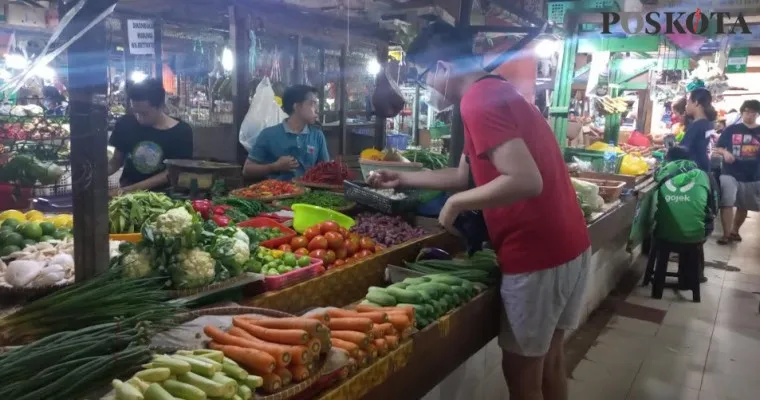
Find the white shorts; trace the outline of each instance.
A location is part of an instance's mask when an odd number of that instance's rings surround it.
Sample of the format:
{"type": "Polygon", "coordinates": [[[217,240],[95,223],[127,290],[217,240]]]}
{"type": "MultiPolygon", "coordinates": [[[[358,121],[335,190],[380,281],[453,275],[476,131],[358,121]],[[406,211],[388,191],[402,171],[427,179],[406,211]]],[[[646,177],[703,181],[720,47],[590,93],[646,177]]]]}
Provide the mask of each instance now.
{"type": "Polygon", "coordinates": [[[590,247],[574,260],[554,268],[533,272],[517,274],[503,274],[500,293],[504,310],[499,338],[499,344],[502,349],[508,352],[528,357],[542,357],[548,352],[555,330],[569,330],[577,328],[580,317],[589,266],[591,259],[590,247]]]}

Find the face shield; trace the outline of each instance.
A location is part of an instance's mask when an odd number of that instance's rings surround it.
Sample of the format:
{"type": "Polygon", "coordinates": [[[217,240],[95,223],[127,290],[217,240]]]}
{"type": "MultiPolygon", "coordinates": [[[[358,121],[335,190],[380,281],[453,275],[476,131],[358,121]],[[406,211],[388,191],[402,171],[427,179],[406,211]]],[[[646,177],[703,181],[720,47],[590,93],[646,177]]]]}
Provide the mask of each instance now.
{"type": "Polygon", "coordinates": [[[447,99],[448,84],[450,79],[449,72],[450,68],[441,68],[442,63],[438,62],[435,66],[423,70],[418,76],[418,84],[427,90],[429,94],[426,103],[429,107],[437,112],[449,111],[455,105],[447,99]]]}

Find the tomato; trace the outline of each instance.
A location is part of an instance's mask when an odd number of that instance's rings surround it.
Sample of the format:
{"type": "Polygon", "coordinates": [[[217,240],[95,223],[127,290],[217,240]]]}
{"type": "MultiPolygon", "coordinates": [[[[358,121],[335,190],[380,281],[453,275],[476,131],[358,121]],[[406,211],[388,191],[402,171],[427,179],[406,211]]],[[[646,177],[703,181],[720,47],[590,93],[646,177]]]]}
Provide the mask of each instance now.
{"type": "Polygon", "coordinates": [[[374,249],[374,253],[379,253],[385,250],[385,247],[379,244],[376,244],[374,249]]]}
{"type": "Polygon", "coordinates": [[[307,247],[309,251],[313,251],[319,249],[326,250],[328,246],[328,243],[324,236],[320,235],[318,235],[313,238],[310,241],[307,247]]]}
{"type": "Polygon", "coordinates": [[[368,250],[364,249],[365,250],[361,250],[358,254],[361,258],[365,258],[371,256],[372,254],[372,252],[368,250]]]}
{"type": "Polygon", "coordinates": [[[326,255],[326,251],[323,249],[316,249],[318,250],[311,251],[309,254],[310,257],[319,259],[323,261],[324,261],[326,255]]]}
{"type": "Polygon", "coordinates": [[[294,251],[294,254],[300,256],[309,255],[309,250],[304,247],[302,248],[300,248],[294,251]]]}
{"type": "Polygon", "coordinates": [[[325,253],[324,262],[327,264],[331,264],[335,262],[336,258],[336,253],[332,250],[327,250],[325,253]]]}
{"type": "Polygon", "coordinates": [[[321,274],[326,272],[326,270],[324,266],[320,265],[321,266],[316,267],[316,272],[317,274],[321,274]]]}
{"type": "Polygon", "coordinates": [[[347,238],[348,238],[349,234],[348,230],[344,228],[341,226],[339,226],[338,231],[344,239],[347,238]]]}
{"type": "Polygon", "coordinates": [[[336,259],[344,259],[348,256],[347,251],[348,250],[344,247],[340,247],[342,248],[335,250],[336,259]]]}
{"type": "Polygon", "coordinates": [[[312,227],[306,229],[308,230],[305,231],[303,236],[310,242],[314,237],[319,235],[321,234],[320,230],[318,226],[314,226],[312,227]]]}
{"type": "Polygon", "coordinates": [[[346,249],[348,257],[349,256],[351,256],[357,252],[359,248],[358,245],[349,239],[344,240],[344,249],[346,249]]]}
{"type": "Polygon", "coordinates": [[[346,263],[345,261],[341,259],[337,259],[334,263],[335,268],[336,267],[340,267],[345,265],[346,263]]]}
{"type": "Polygon", "coordinates": [[[283,244],[278,247],[278,250],[285,252],[292,252],[292,248],[291,245],[287,244],[283,244]]]}
{"type": "Polygon", "coordinates": [[[374,249],[375,245],[374,241],[371,238],[367,237],[362,237],[360,240],[360,248],[364,250],[370,250],[374,249]]]}
{"type": "Polygon", "coordinates": [[[306,237],[302,236],[296,236],[291,240],[290,244],[291,248],[295,250],[307,247],[309,241],[306,237]]]}
{"type": "Polygon", "coordinates": [[[324,236],[327,232],[338,232],[339,227],[337,223],[333,221],[327,221],[320,224],[320,228],[321,232],[324,236]]]}
{"type": "Polygon", "coordinates": [[[327,232],[324,236],[327,241],[329,248],[335,250],[342,248],[344,245],[344,239],[339,233],[330,231],[332,232],[327,232]]]}

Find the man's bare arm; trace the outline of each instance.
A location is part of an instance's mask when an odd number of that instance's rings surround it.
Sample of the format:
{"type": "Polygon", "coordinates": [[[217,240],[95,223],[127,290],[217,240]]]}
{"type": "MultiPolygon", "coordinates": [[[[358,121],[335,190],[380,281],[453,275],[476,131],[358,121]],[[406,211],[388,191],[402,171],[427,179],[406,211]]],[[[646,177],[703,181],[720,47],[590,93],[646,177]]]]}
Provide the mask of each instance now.
{"type": "Polygon", "coordinates": [[[113,155],[109,161],[108,166],[108,176],[112,175],[118,171],[123,166],[124,158],[122,154],[118,149],[114,149],[113,155]]]}
{"type": "Polygon", "coordinates": [[[154,188],[162,186],[168,183],[168,171],[164,171],[144,180],[128,186],[122,188],[122,192],[127,192],[143,190],[150,190],[154,188]]]}
{"type": "Polygon", "coordinates": [[[256,179],[263,178],[267,176],[276,171],[275,164],[277,163],[267,164],[260,164],[253,161],[249,159],[247,159],[244,165],[243,170],[243,176],[247,178],[251,178],[256,179]]]}
{"type": "Polygon", "coordinates": [[[452,192],[465,190],[468,188],[469,176],[469,166],[464,155],[462,155],[459,164],[458,168],[448,168],[432,171],[425,171],[402,173],[400,180],[400,184],[405,187],[410,187],[423,189],[447,191],[452,192]]]}

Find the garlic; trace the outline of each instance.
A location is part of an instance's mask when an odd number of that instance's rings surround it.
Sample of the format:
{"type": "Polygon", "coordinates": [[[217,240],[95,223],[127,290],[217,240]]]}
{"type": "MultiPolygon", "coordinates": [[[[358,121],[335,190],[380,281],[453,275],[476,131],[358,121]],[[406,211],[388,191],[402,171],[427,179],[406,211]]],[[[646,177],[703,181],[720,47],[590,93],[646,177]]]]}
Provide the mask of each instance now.
{"type": "Polygon", "coordinates": [[[17,287],[22,287],[26,286],[36,278],[43,269],[44,264],[37,261],[29,260],[13,260],[8,266],[5,276],[6,282],[12,286],[17,287]]]}
{"type": "Polygon", "coordinates": [[[65,273],[64,269],[61,265],[57,264],[50,264],[42,269],[37,277],[35,278],[33,286],[49,286],[54,285],[61,280],[65,279],[65,273]]]}

